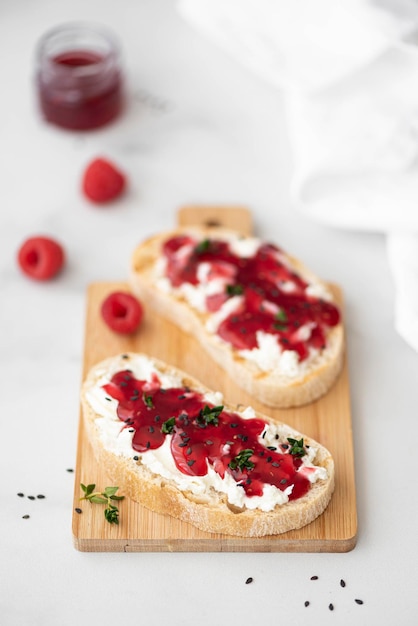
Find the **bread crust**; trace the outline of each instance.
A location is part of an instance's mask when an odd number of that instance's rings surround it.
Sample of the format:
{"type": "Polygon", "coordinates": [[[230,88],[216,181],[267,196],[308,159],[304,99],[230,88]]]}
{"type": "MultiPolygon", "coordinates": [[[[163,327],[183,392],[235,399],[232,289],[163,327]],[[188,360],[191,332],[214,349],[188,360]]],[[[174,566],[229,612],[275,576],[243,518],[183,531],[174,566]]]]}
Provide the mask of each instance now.
{"type": "MultiPolygon", "coordinates": [[[[81,395],[83,421],[88,438],[92,446],[97,461],[114,484],[118,485],[121,493],[156,513],[167,514],[193,525],[205,532],[218,533],[247,537],[257,537],[280,534],[309,524],[325,510],[331,498],[334,488],[334,462],[330,452],[316,441],[285,425],[292,437],[299,439],[303,436],[305,444],[317,449],[314,465],[326,468],[328,479],[320,479],[313,483],[308,493],[300,498],[275,507],[271,512],[264,512],[258,509],[252,510],[245,508],[239,509],[227,503],[226,496],[213,490],[206,496],[196,496],[190,491],[181,491],[174,481],[152,473],[140,460],[134,460],[135,453],[130,457],[118,455],[107,448],[101,438],[98,423],[99,416],[94,410],[88,400],[88,393],[98,382],[101,377],[116,357],[113,357],[99,363],[90,370],[83,384],[81,395]]],[[[170,366],[159,360],[152,358],[152,362],[159,371],[173,373],[181,377],[183,384],[191,389],[205,393],[210,391],[198,381],[176,368],[170,366]]],[[[278,424],[262,414],[256,415],[265,421],[278,424]]],[[[235,411],[236,408],[225,406],[225,410],[235,411]]],[[[127,354],[129,359],[138,355],[127,354]]]]}
{"type": "MultiPolygon", "coordinates": [[[[329,329],[327,335],[327,345],[307,368],[298,375],[290,377],[274,371],[264,372],[254,363],[242,357],[235,348],[206,329],[208,314],[195,310],[180,293],[168,293],[159,288],[157,282],[156,264],[161,255],[161,245],[167,238],[183,234],[189,234],[202,238],[230,236],[237,233],[226,229],[203,227],[188,227],[158,234],[146,240],[135,249],[132,257],[130,282],[133,293],[143,300],[149,308],[170,321],[187,333],[195,336],[203,349],[221,367],[244,389],[262,403],[272,407],[285,408],[307,404],[324,395],[331,387],[342,369],[344,350],[344,334],[342,322],[329,329]]],[[[300,276],[309,282],[325,284],[296,258],[286,254],[288,260],[300,276]]]]}

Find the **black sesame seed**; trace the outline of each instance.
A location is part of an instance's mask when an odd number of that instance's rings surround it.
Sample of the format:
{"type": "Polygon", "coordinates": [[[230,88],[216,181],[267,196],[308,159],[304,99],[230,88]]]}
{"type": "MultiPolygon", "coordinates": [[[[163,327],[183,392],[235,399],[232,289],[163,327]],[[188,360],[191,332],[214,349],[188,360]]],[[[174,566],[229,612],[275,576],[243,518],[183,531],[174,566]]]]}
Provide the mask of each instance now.
{"type": "Polygon", "coordinates": [[[178,396],[178,399],[185,399],[186,397],[186,395],[184,394],[182,394],[178,396]]]}
{"type": "Polygon", "coordinates": [[[183,442],[177,445],[180,447],[184,447],[188,445],[187,442],[183,442]]]}
{"type": "Polygon", "coordinates": [[[267,446],[267,449],[271,451],[275,451],[278,449],[274,446],[267,446]]]}
{"type": "Polygon", "coordinates": [[[364,604],[364,602],[360,599],[355,599],[355,602],[360,605],[364,604]]]}
{"type": "Polygon", "coordinates": [[[127,354],[122,354],[121,357],[123,359],[129,359],[129,355],[127,354]]]}
{"type": "Polygon", "coordinates": [[[305,607],[307,607],[311,604],[310,603],[309,601],[305,601],[304,604],[305,607]]]}
{"type": "Polygon", "coordinates": [[[315,575],[310,578],[312,580],[318,580],[318,576],[315,575]]]}
{"type": "MultiPolygon", "coordinates": [[[[284,478],[280,480],[280,484],[284,484],[283,485],[287,483],[287,479],[284,478]]],[[[315,580],[318,578],[316,577],[312,577],[311,580],[315,580]]]]}
{"type": "Polygon", "coordinates": [[[151,441],[147,441],[146,445],[146,449],[149,449],[151,445],[150,442],[151,441]]]}
{"type": "Polygon", "coordinates": [[[21,492],[20,491],[17,495],[20,497],[24,497],[24,494],[21,492]]]}
{"type": "Polygon", "coordinates": [[[134,456],[133,459],[133,460],[138,461],[139,459],[139,457],[138,456],[134,456]]]}
{"type": "Polygon", "coordinates": [[[279,435],[277,433],[275,436],[276,441],[277,440],[279,439],[279,435]]]}
{"type": "Polygon", "coordinates": [[[195,462],[195,460],[191,460],[187,461],[187,464],[191,467],[195,462]]]}
{"type": "Polygon", "coordinates": [[[77,507],[76,509],[75,507],[75,512],[79,514],[83,513],[82,512],[82,509],[77,507]]]}
{"type": "Polygon", "coordinates": [[[264,440],[266,433],[266,431],[263,431],[262,437],[264,440]]]}
{"type": "Polygon", "coordinates": [[[45,499],[45,495],[42,494],[38,494],[37,497],[39,499],[45,499]]]}
{"type": "Polygon", "coordinates": [[[268,456],[266,460],[269,464],[272,460],[272,457],[270,456],[268,456]]]}
{"type": "Polygon", "coordinates": [[[131,428],[131,430],[130,428],[128,432],[132,433],[135,432],[134,429],[131,428]]]}
{"type": "Polygon", "coordinates": [[[253,577],[248,577],[245,582],[245,584],[249,584],[253,582],[253,577]]]}
{"type": "Polygon", "coordinates": [[[67,468],[66,471],[70,473],[73,473],[74,472],[73,468],[67,468]]]}
{"type": "Polygon", "coordinates": [[[230,426],[232,428],[236,428],[238,427],[238,423],[231,423],[230,426]]]}
{"type": "Polygon", "coordinates": [[[108,397],[105,397],[105,400],[110,402],[111,400],[112,402],[112,398],[108,397]]]}
{"type": "Polygon", "coordinates": [[[28,519],[31,517],[27,514],[26,514],[22,516],[22,519],[28,519]]]}
{"type": "Polygon", "coordinates": [[[156,415],[154,419],[155,422],[159,422],[161,418],[160,415],[156,415]]]}
{"type": "Polygon", "coordinates": [[[342,579],[340,581],[340,586],[344,588],[346,585],[345,581],[342,579]]]}
{"type": "Polygon", "coordinates": [[[273,461],[272,466],[277,468],[280,467],[279,463],[275,462],[274,463],[273,461]]]}
{"type": "Polygon", "coordinates": [[[187,455],[190,455],[192,452],[192,448],[190,447],[189,446],[186,452],[187,455]]]}
{"type": "Polygon", "coordinates": [[[33,500],[35,500],[35,496],[30,495],[26,497],[28,497],[28,499],[33,500]]]}
{"type": "Polygon", "coordinates": [[[331,603],[330,603],[328,608],[329,608],[330,611],[333,611],[334,609],[334,605],[331,603]]]}
{"type": "Polygon", "coordinates": [[[153,426],[151,425],[150,425],[148,430],[149,430],[150,433],[154,433],[155,431],[153,426]]]}

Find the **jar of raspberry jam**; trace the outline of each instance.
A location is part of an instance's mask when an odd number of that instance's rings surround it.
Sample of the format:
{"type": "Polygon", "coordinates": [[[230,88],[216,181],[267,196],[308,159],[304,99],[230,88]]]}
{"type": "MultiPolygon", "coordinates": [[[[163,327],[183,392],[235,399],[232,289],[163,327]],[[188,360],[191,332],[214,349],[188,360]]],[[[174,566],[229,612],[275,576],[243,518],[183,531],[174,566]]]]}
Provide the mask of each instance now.
{"type": "Polygon", "coordinates": [[[111,122],[121,113],[123,105],[123,96],[122,89],[123,77],[120,62],[120,52],[118,43],[112,33],[99,26],[81,23],[69,23],[55,28],[44,35],[39,43],[37,53],[37,84],[41,111],[47,121],[64,128],[74,130],[89,130],[101,127],[111,122]]]}

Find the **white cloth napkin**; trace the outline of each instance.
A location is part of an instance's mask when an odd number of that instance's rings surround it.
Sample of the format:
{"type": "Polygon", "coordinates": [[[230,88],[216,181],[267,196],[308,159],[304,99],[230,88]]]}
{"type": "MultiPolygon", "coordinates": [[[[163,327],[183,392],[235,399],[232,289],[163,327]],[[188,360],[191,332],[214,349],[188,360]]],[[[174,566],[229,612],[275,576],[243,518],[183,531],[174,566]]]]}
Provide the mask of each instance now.
{"type": "Polygon", "coordinates": [[[285,91],[287,114],[295,167],[292,183],[292,197],[298,209],[313,218],[334,226],[387,233],[389,262],[396,288],[395,325],[402,337],[418,351],[418,0],[180,0],[177,7],[182,16],[243,64],[267,81],[285,91]]]}

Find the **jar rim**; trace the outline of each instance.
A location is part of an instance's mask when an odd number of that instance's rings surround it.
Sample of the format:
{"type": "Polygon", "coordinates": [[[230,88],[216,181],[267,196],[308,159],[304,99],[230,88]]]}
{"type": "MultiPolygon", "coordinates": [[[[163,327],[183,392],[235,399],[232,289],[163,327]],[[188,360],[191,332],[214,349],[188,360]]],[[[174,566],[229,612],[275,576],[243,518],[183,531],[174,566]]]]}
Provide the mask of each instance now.
{"type": "MultiPolygon", "coordinates": [[[[101,54],[94,64],[79,66],[66,65],[64,64],[60,65],[60,72],[76,73],[82,76],[95,73],[107,65],[116,61],[120,55],[120,46],[117,38],[112,31],[105,26],[97,23],[80,21],[74,21],[61,24],[54,27],[45,32],[41,37],[37,45],[36,57],[40,65],[42,62],[51,64],[55,55],[48,54],[48,45],[52,45],[53,41],[57,42],[62,37],[76,36],[78,34],[89,35],[100,38],[106,44],[107,48],[105,51],[100,50],[101,54]]],[[[82,48],[78,45],[68,45],[67,51],[81,50],[82,48]]],[[[97,53],[97,48],[85,45],[82,49],[97,53]]],[[[65,48],[61,51],[65,53],[65,48]]]]}

